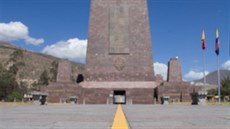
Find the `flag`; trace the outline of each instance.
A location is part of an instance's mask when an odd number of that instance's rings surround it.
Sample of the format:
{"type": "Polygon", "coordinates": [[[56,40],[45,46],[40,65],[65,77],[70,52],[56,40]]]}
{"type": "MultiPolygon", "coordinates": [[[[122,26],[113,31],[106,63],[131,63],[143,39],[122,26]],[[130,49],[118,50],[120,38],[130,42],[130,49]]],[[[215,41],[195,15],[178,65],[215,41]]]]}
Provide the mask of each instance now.
{"type": "Polygon", "coordinates": [[[219,47],[220,43],[219,38],[219,33],[217,28],[216,33],[216,39],[215,48],[215,52],[218,57],[219,54],[219,47]]]}
{"type": "Polygon", "coordinates": [[[206,48],[205,39],[205,34],[203,29],[202,36],[202,41],[201,39],[202,43],[202,49],[204,50],[206,48]]]}

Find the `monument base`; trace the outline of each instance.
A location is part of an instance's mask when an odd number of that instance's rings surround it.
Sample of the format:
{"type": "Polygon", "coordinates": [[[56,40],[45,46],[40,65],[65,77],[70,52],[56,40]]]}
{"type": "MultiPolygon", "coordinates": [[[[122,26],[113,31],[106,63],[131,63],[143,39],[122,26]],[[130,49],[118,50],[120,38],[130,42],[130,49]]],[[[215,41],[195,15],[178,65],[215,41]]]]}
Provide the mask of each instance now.
{"type": "Polygon", "coordinates": [[[138,82],[84,82],[80,84],[82,87],[84,92],[83,99],[85,100],[83,100],[85,104],[110,104],[114,103],[115,99],[116,96],[120,96],[125,98],[125,103],[128,104],[154,104],[154,87],[155,89],[158,84],[156,82],[146,81],[140,82],[142,81],[138,82]]]}
{"type": "Polygon", "coordinates": [[[161,97],[165,96],[169,96],[170,97],[170,101],[173,102],[192,102],[191,93],[196,92],[198,92],[201,88],[201,87],[189,85],[191,84],[184,82],[165,82],[163,83],[159,86],[158,86],[156,90],[158,90],[155,92],[159,94],[157,94],[158,102],[159,102],[161,97]]]}
{"type": "Polygon", "coordinates": [[[123,104],[154,104],[154,89],[158,84],[155,82],[148,82],[145,81],[141,82],[83,82],[78,85],[79,84],[63,83],[54,83],[43,89],[43,91],[47,92],[49,94],[47,100],[48,98],[48,102],[58,103],[60,102],[64,103],[65,102],[69,102],[71,96],[76,96],[78,105],[79,104],[116,104],[116,97],[121,96],[119,97],[124,98],[124,100],[123,104]]]}
{"type": "Polygon", "coordinates": [[[47,93],[48,93],[47,101],[51,103],[67,103],[71,102],[71,98],[74,96],[76,96],[76,103],[83,103],[82,100],[82,87],[80,85],[73,83],[68,83],[52,82],[54,83],[50,83],[47,87],[44,87],[40,90],[47,93]]]}

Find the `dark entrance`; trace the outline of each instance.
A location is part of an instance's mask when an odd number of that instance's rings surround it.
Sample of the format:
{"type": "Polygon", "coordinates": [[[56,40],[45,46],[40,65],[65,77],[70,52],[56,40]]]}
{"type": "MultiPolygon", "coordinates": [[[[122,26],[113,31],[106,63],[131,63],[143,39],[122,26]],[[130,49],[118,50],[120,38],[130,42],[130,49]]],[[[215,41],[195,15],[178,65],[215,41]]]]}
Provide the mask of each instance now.
{"type": "Polygon", "coordinates": [[[76,82],[79,83],[83,82],[84,80],[84,76],[81,74],[80,73],[77,77],[76,82]]]}
{"type": "Polygon", "coordinates": [[[124,90],[115,90],[113,94],[113,103],[116,104],[126,104],[126,91],[124,90]]]}

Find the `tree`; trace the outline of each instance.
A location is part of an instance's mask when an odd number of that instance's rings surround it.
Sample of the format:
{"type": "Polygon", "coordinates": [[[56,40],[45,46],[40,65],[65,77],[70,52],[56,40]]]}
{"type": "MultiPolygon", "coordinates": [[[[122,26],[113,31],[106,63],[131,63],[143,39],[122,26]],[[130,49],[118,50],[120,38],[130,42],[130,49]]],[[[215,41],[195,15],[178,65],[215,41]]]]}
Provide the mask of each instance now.
{"type": "Polygon", "coordinates": [[[57,61],[53,61],[51,64],[51,67],[50,72],[51,76],[50,81],[55,82],[57,77],[58,61],[57,63],[57,61]]]}
{"type": "Polygon", "coordinates": [[[40,77],[38,81],[38,85],[48,85],[49,83],[49,76],[47,71],[45,70],[44,70],[40,77]]]}
{"type": "Polygon", "coordinates": [[[16,49],[10,56],[10,60],[9,61],[17,62],[19,60],[23,59],[23,50],[19,49],[16,49]]]}
{"type": "Polygon", "coordinates": [[[8,62],[8,65],[10,65],[9,69],[11,73],[14,73],[16,75],[19,69],[19,67],[25,66],[25,64],[23,60],[23,50],[19,49],[15,50],[10,56],[10,58],[8,62]]]}
{"type": "MultiPolygon", "coordinates": [[[[220,90],[221,94],[221,97],[223,100],[224,96],[230,96],[230,77],[228,77],[224,79],[221,81],[221,92],[220,90]]],[[[214,88],[216,89],[212,89],[208,90],[208,94],[211,95],[218,95],[218,88],[214,88]]]]}
{"type": "Polygon", "coordinates": [[[230,77],[229,77],[225,78],[225,79],[221,81],[221,87],[222,85],[221,90],[221,94],[223,97],[226,96],[230,96],[230,77]]]}
{"type": "Polygon", "coordinates": [[[15,78],[15,74],[10,72],[2,67],[2,65],[0,65],[0,100],[5,99],[6,99],[8,95],[12,93],[14,90],[15,89],[19,86],[18,85],[15,78]]]}
{"type": "Polygon", "coordinates": [[[15,98],[19,100],[20,99],[21,101],[23,93],[25,92],[25,88],[24,86],[20,84],[20,87],[18,84],[16,80],[16,76],[18,72],[19,68],[20,67],[25,65],[23,59],[23,51],[19,49],[17,49],[10,55],[10,59],[8,60],[7,64],[9,67],[9,69],[8,70],[1,65],[3,64],[0,64],[0,100],[14,101],[14,97],[15,98]]]}
{"type": "Polygon", "coordinates": [[[21,94],[21,93],[17,91],[13,91],[12,93],[7,96],[7,101],[11,101],[11,102],[16,100],[17,101],[21,101],[23,98],[23,94],[21,94]]]}
{"type": "Polygon", "coordinates": [[[218,93],[217,89],[212,89],[208,90],[208,95],[216,95],[214,96],[218,95],[218,93]]]}
{"type": "Polygon", "coordinates": [[[26,87],[28,87],[28,83],[26,82],[21,81],[18,86],[17,89],[21,94],[24,94],[28,92],[28,88],[26,87]]]}
{"type": "Polygon", "coordinates": [[[28,90],[31,91],[35,91],[39,90],[39,86],[37,82],[35,80],[31,85],[32,87],[28,90]]]}
{"type": "Polygon", "coordinates": [[[29,90],[39,90],[41,86],[47,86],[49,83],[49,76],[47,71],[45,69],[42,74],[41,74],[39,79],[37,83],[36,80],[34,83],[33,81],[32,88],[29,90]]]}

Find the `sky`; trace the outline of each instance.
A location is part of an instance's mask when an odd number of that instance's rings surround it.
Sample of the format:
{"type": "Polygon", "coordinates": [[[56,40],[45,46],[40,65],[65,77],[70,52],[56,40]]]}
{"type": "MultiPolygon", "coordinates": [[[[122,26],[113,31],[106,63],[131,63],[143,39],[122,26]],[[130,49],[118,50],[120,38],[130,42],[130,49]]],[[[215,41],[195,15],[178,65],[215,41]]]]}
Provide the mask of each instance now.
{"type": "MultiPolygon", "coordinates": [[[[167,64],[170,58],[178,57],[181,63],[183,79],[188,81],[191,80],[203,78],[203,62],[201,44],[201,34],[203,29],[205,31],[206,41],[205,57],[206,65],[206,73],[209,73],[217,69],[217,57],[214,51],[216,27],[218,28],[220,37],[220,54],[219,56],[221,69],[230,69],[229,49],[230,39],[230,8],[230,1],[228,0],[148,0],[148,6],[151,38],[154,70],[156,74],[161,74],[165,79],[167,74],[167,64]]],[[[8,41],[20,47],[33,51],[48,54],[62,58],[66,58],[78,62],[85,62],[88,35],[88,31],[90,4],[90,0],[0,0],[0,40],[8,41]]]]}

